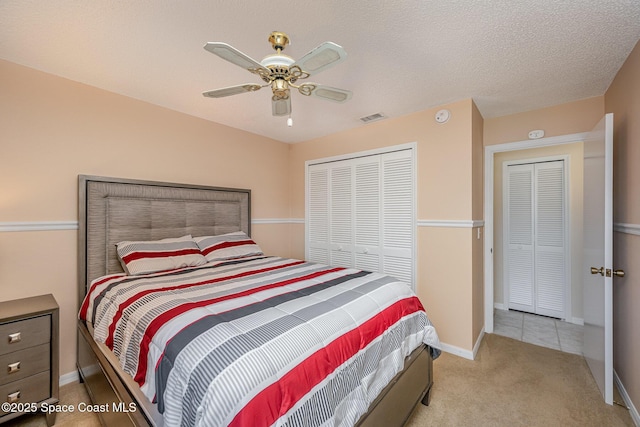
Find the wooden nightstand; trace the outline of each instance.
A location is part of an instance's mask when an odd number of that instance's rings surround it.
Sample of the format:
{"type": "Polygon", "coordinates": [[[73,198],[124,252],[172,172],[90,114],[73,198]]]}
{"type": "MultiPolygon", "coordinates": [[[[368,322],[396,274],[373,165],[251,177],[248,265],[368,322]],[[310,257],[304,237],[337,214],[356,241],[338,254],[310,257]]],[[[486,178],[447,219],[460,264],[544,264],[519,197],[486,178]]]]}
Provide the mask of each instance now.
{"type": "MultiPolygon", "coordinates": [[[[36,406],[40,408],[42,404],[57,404],[59,399],[59,308],[53,296],[50,294],[36,297],[0,302],[0,403],[7,402],[13,404],[9,411],[0,408],[0,424],[26,413],[33,412],[36,406]]],[[[46,416],[47,426],[55,424],[55,412],[46,416]]]]}

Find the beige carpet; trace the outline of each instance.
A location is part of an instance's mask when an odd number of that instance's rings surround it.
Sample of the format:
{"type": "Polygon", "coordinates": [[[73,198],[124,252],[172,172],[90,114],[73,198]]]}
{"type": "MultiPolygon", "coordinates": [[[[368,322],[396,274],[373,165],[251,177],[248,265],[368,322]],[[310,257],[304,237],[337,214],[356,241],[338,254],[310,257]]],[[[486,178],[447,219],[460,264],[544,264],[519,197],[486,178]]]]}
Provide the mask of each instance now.
{"type": "MultiPolygon", "coordinates": [[[[100,427],[100,423],[96,414],[76,411],[74,412],[61,412],[57,414],[55,422],[55,427],[100,427]]],[[[60,387],[60,405],[71,405],[75,408],[78,408],[78,403],[83,402],[90,402],[90,398],[83,384],[76,382],[60,387]]],[[[47,427],[45,414],[32,414],[22,416],[14,419],[5,424],[1,427],[17,426],[26,427],[47,427]]]]}
{"type": "MultiPolygon", "coordinates": [[[[441,426],[595,426],[599,427],[630,426],[634,425],[627,410],[617,405],[605,405],[583,357],[541,347],[492,334],[486,334],[480,347],[476,360],[472,361],[444,353],[434,363],[434,383],[430,407],[418,404],[406,427],[441,426]]],[[[71,414],[59,413],[56,420],[56,426],[72,426],[93,427],[99,425],[96,415],[76,413],[71,414]]],[[[88,402],[88,396],[82,384],[74,383],[61,388],[61,403],[76,405],[81,401],[88,402]]],[[[44,415],[33,415],[16,419],[2,426],[46,426],[44,415]]],[[[617,394],[614,399],[622,401],[617,394]]]]}
{"type": "MultiPolygon", "coordinates": [[[[583,357],[529,344],[493,334],[486,334],[474,361],[444,353],[434,363],[434,384],[429,408],[419,404],[407,423],[407,427],[440,426],[607,426],[634,426],[628,410],[618,405],[609,406],[605,404],[583,357]]],[[[622,401],[616,391],[615,400],[622,401]]]]}

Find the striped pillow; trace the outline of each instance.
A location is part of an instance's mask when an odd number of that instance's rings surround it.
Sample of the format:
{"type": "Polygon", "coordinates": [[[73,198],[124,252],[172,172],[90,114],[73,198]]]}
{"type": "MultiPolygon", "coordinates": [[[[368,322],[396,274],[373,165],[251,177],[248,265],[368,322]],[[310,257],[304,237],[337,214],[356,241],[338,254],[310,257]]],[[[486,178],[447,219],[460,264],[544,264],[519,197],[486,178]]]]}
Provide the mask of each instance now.
{"type": "Polygon", "coordinates": [[[222,235],[195,237],[194,239],[197,243],[201,251],[209,262],[256,255],[264,255],[258,244],[254,241],[244,232],[239,231],[222,235]]]}
{"type": "Polygon", "coordinates": [[[124,241],[117,244],[117,253],[121,261],[123,268],[127,274],[132,275],[146,274],[150,273],[206,264],[207,260],[203,255],[190,234],[179,238],[170,238],[154,241],[124,241]]]}

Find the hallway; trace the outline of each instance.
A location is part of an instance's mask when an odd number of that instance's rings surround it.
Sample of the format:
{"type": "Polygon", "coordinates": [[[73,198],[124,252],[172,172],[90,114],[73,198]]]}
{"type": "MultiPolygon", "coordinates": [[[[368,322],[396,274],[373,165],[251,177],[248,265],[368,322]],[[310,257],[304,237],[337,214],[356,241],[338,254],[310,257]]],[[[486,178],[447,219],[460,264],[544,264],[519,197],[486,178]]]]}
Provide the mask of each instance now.
{"type": "Polygon", "coordinates": [[[558,319],[510,310],[502,310],[496,309],[494,313],[494,333],[500,335],[521,341],[578,355],[582,355],[583,326],[562,321],[558,319]]]}

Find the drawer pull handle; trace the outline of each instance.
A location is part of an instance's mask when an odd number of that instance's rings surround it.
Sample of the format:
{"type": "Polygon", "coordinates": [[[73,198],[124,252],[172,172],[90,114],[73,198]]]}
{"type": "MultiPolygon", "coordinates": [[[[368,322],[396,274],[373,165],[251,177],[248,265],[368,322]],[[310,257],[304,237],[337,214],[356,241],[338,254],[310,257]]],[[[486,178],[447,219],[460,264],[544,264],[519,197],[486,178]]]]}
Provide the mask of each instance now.
{"type": "Polygon", "coordinates": [[[20,372],[20,363],[19,361],[14,363],[8,364],[8,372],[9,374],[18,372],[19,370],[20,372]]]}
{"type": "Polygon", "coordinates": [[[8,338],[8,342],[11,344],[13,343],[20,342],[21,340],[21,332],[17,332],[15,333],[9,334],[8,338]]]}
{"type": "Polygon", "coordinates": [[[20,391],[18,391],[7,395],[7,402],[10,403],[14,403],[19,401],[20,397],[20,391]]]}

